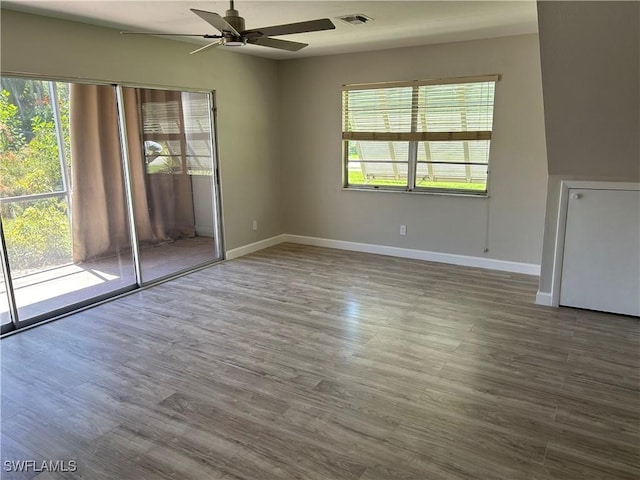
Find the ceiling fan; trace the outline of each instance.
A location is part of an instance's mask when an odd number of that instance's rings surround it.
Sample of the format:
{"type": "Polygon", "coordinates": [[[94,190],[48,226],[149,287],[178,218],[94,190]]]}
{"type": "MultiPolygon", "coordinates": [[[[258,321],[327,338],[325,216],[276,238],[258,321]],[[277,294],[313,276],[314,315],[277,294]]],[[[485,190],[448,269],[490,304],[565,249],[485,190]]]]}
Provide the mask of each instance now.
{"type": "Polygon", "coordinates": [[[147,35],[196,36],[208,39],[216,39],[216,41],[190,52],[191,55],[218,45],[233,46],[242,46],[246,43],[290,51],[297,51],[309,45],[308,44],[273,38],[270,37],[309,32],[336,29],[331,20],[327,18],[287,24],[245,30],[245,21],[234,8],[234,1],[230,0],[230,8],[223,17],[216,13],[195,9],[190,10],[200,17],[220,32],[220,34],[184,34],[149,32],[121,32],[122,34],[147,35]]]}

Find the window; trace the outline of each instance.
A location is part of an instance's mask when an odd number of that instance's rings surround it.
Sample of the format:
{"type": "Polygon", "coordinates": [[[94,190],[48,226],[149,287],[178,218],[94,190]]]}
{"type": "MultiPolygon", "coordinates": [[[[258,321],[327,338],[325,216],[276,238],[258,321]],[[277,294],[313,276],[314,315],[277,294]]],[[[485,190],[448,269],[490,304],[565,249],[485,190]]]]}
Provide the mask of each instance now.
{"type": "Polygon", "coordinates": [[[209,126],[210,112],[207,102],[204,102],[199,94],[192,92],[185,92],[144,89],[141,93],[141,112],[147,174],[164,173],[180,174],[185,172],[190,175],[198,175],[211,176],[212,140],[209,126]]]}
{"type": "Polygon", "coordinates": [[[345,86],[342,93],[343,107],[344,187],[413,191],[447,192],[486,195],[490,145],[492,134],[495,84],[499,77],[491,76],[443,80],[345,86]]]}

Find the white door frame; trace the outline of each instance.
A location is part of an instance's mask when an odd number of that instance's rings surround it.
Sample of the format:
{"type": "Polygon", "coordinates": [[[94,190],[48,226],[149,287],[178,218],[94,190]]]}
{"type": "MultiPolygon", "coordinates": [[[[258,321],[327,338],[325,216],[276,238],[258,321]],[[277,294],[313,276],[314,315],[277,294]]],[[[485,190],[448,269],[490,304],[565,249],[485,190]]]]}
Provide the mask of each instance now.
{"type": "Polygon", "coordinates": [[[556,232],[552,275],[551,294],[551,306],[558,307],[560,299],[560,291],[562,276],[562,267],[563,263],[565,239],[569,197],[571,189],[615,190],[640,190],[640,183],[628,182],[613,182],[593,181],[571,180],[563,180],[561,183],[558,212],[558,216],[556,232]]]}

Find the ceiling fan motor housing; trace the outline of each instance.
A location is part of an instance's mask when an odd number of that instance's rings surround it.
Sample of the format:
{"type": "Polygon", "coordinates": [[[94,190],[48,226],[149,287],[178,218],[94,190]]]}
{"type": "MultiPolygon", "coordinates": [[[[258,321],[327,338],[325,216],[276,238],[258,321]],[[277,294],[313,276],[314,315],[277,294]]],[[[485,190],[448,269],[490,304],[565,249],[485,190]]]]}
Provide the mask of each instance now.
{"type": "Polygon", "coordinates": [[[226,11],[226,15],[223,19],[228,23],[238,32],[243,32],[245,29],[245,22],[243,17],[239,16],[239,12],[233,8],[226,11]]]}

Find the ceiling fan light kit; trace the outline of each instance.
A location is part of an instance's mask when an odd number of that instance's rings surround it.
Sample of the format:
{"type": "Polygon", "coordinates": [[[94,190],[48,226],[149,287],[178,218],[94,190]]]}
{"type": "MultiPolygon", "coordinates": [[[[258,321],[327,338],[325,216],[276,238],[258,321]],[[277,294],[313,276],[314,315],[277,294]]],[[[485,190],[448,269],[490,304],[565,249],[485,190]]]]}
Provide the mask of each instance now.
{"type": "Polygon", "coordinates": [[[235,47],[242,46],[246,45],[246,40],[241,39],[237,40],[232,38],[222,38],[220,42],[222,45],[230,47],[235,47]]]}
{"type": "Polygon", "coordinates": [[[221,45],[231,47],[237,47],[250,44],[290,51],[298,51],[309,44],[272,38],[276,36],[296,34],[335,29],[335,25],[327,18],[259,28],[246,30],[244,19],[234,7],[234,1],[231,0],[229,8],[223,17],[216,13],[195,9],[190,10],[219,31],[221,35],[199,34],[166,34],[154,32],[120,32],[123,34],[196,36],[209,39],[216,39],[216,41],[190,52],[190,54],[198,53],[211,47],[221,45]]]}

